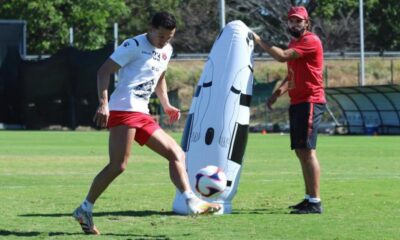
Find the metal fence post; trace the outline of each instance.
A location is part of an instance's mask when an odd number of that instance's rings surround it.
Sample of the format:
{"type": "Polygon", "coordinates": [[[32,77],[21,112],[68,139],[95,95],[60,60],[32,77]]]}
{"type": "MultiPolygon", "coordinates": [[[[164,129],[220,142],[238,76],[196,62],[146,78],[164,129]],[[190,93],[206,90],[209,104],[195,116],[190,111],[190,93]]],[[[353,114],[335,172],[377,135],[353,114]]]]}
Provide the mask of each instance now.
{"type": "Polygon", "coordinates": [[[328,87],[328,68],[329,67],[325,66],[324,76],[325,82],[325,87],[328,87]]]}
{"type": "Polygon", "coordinates": [[[391,59],[391,83],[393,86],[394,82],[394,66],[393,59],[391,59]]]}

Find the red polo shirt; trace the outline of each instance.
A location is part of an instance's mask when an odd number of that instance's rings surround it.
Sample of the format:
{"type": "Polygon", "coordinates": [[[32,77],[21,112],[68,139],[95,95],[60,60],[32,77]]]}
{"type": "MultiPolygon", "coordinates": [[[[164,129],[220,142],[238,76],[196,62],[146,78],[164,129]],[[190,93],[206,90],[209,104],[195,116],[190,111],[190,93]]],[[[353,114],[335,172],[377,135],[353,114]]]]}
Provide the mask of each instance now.
{"type": "Polygon", "coordinates": [[[289,44],[288,48],[294,49],[301,57],[287,62],[288,70],[289,95],[291,104],[295,104],[304,102],[321,103],[325,103],[326,101],[323,86],[323,50],[321,42],[317,35],[311,32],[307,32],[302,37],[297,40],[293,39],[289,44]]]}

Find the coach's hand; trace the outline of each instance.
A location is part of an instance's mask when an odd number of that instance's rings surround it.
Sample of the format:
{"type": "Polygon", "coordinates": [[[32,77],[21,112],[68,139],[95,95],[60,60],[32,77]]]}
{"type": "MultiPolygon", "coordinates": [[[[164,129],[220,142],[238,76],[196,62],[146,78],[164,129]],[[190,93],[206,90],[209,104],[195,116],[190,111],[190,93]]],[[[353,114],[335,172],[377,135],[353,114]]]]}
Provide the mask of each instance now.
{"type": "Polygon", "coordinates": [[[260,43],[261,39],[261,38],[257,33],[253,32],[252,31],[254,41],[258,44],[260,43]]]}
{"type": "Polygon", "coordinates": [[[272,110],[272,106],[276,101],[277,99],[280,95],[280,91],[276,90],[278,91],[276,91],[267,99],[266,104],[269,110],[272,110]]]}
{"type": "Polygon", "coordinates": [[[108,103],[101,103],[97,109],[97,110],[93,118],[93,120],[96,124],[98,126],[103,128],[107,126],[108,119],[109,115],[109,110],[108,103]]]}

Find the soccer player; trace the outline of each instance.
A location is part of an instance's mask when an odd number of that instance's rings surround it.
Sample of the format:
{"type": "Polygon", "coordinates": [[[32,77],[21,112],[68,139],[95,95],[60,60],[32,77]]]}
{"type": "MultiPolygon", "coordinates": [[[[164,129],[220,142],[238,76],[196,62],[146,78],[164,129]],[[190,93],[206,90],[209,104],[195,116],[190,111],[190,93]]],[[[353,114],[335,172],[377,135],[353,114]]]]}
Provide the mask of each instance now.
{"type": "Polygon", "coordinates": [[[326,101],[323,86],[323,51],[321,41],[315,34],[310,31],[311,27],[307,10],[301,6],[291,7],[288,13],[288,30],[292,38],[286,50],[280,48],[272,45],[262,40],[258,35],[254,33],[255,42],[261,46],[265,51],[278,61],[283,62],[287,62],[288,71],[287,76],[277,89],[267,101],[267,105],[270,109],[277,99],[288,91],[290,98],[289,118],[290,122],[290,129],[291,149],[295,151],[296,155],[300,162],[305,184],[305,197],[300,203],[290,206],[292,214],[299,214],[322,213],[322,209],[320,197],[320,167],[316,152],[317,130],[325,108],[326,101]]]}
{"type": "Polygon", "coordinates": [[[148,104],[150,96],[154,90],[172,124],[180,118],[180,111],[169,103],[165,75],[167,66],[172,54],[172,48],[169,42],[173,38],[176,28],[176,22],[174,16],[166,12],[158,12],[153,17],[148,32],[124,41],[106,61],[100,68],[97,75],[99,106],[94,117],[96,124],[109,129],[109,163],[98,174],[94,179],[86,198],[80,206],[73,212],[73,216],[80,224],[86,234],[100,234],[93,222],[92,215],[93,204],[106,189],[111,182],[126,169],[134,139],[141,145],[145,145],[169,161],[169,171],[172,182],[185,196],[189,214],[198,214],[213,213],[221,209],[220,205],[206,202],[196,197],[190,187],[185,165],[185,154],[173,138],[166,134],[149,114],[148,104]],[[119,71],[119,81],[118,85],[108,101],[108,88],[110,75],[119,71]]]}

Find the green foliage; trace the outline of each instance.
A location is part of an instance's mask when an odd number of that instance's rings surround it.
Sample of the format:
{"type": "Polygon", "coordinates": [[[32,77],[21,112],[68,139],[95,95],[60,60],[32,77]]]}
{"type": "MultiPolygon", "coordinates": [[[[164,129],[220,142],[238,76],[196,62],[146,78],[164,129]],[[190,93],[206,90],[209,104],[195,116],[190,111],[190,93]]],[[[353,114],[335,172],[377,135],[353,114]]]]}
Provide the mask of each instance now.
{"type": "Polygon", "coordinates": [[[66,45],[68,41],[67,34],[68,36],[68,26],[56,8],[56,6],[62,2],[61,0],[51,2],[44,0],[30,1],[32,0],[12,0],[1,3],[0,7],[0,15],[6,19],[19,19],[27,21],[28,39],[28,53],[47,53],[53,49],[60,45],[66,45]]]}
{"type": "Polygon", "coordinates": [[[107,1],[107,0],[100,1],[96,0],[86,0],[84,1],[70,0],[65,2],[59,6],[64,18],[68,25],[74,28],[75,47],[82,49],[95,49],[104,45],[105,43],[113,40],[113,32],[112,27],[114,22],[117,22],[120,18],[122,16],[128,15],[129,11],[125,4],[122,0],[107,1]]]}
{"type": "MultiPolygon", "coordinates": [[[[400,169],[398,137],[328,136],[320,135],[318,143],[318,156],[322,167],[321,190],[325,213],[317,216],[293,216],[288,214],[287,206],[301,199],[303,191],[303,182],[300,166],[293,152],[289,150],[289,136],[250,134],[247,146],[238,192],[233,200],[233,214],[218,216],[208,216],[192,217],[173,215],[171,209],[175,189],[170,181],[167,162],[147,148],[133,144],[132,154],[127,170],[113,182],[96,203],[94,211],[94,221],[102,234],[95,239],[283,239],[314,239],[318,240],[349,239],[361,240],[398,239],[398,225],[400,218],[398,184],[398,169],[400,169]]],[[[108,133],[104,131],[82,132],[49,132],[3,131],[0,135],[0,194],[1,198],[0,239],[88,239],[70,215],[73,210],[83,200],[94,177],[108,162],[107,145],[108,133]]],[[[182,134],[173,134],[178,143],[182,134]]]]}
{"type": "MultiPolygon", "coordinates": [[[[214,0],[193,1],[185,0],[169,0],[159,1],[137,0],[32,0],[1,0],[0,5],[0,16],[4,19],[19,19],[27,21],[27,41],[29,54],[52,54],[69,44],[69,28],[74,27],[74,46],[80,49],[96,49],[113,40],[113,23],[117,22],[119,26],[119,41],[147,31],[151,17],[156,11],[169,11],[177,17],[178,27],[176,35],[173,41],[175,52],[209,52],[212,45],[219,31],[219,21],[218,2],[214,0]]],[[[309,9],[315,32],[321,37],[326,51],[353,51],[359,49],[359,0],[295,0],[275,1],[253,0],[242,1],[234,0],[226,0],[226,22],[240,19],[266,39],[282,47],[286,47],[290,37],[286,31],[287,9],[293,5],[305,5],[309,9]]],[[[364,10],[365,42],[366,50],[386,50],[397,51],[400,47],[400,25],[397,24],[400,6],[400,2],[396,0],[364,0],[364,10]]]]}
{"type": "Polygon", "coordinates": [[[150,25],[150,21],[153,15],[154,14],[159,11],[167,11],[174,15],[177,21],[178,28],[182,25],[181,18],[181,14],[179,10],[180,5],[182,0],[167,0],[159,1],[137,0],[125,0],[126,7],[130,10],[130,14],[123,16],[118,16],[118,22],[120,25],[120,35],[121,39],[125,39],[145,32],[147,31],[150,25]]]}
{"type": "Polygon", "coordinates": [[[201,75],[204,65],[204,61],[186,62],[175,62],[171,62],[166,74],[168,88],[173,89],[181,87],[185,85],[189,85],[192,86],[196,85],[201,75]]]}
{"type": "Polygon", "coordinates": [[[106,42],[106,35],[112,36],[112,32],[106,34],[107,29],[109,29],[113,22],[117,21],[120,17],[125,15],[129,12],[123,0],[87,0],[83,1],[77,0],[55,0],[51,1],[43,0],[12,0],[3,2],[0,6],[0,15],[6,19],[17,19],[26,20],[28,33],[27,35],[28,49],[28,54],[51,54],[63,47],[67,46],[69,42],[69,27],[74,27],[74,40],[75,46],[81,49],[94,49],[102,47],[106,42]]]}
{"type": "Polygon", "coordinates": [[[212,0],[192,1],[186,0],[180,5],[181,16],[183,23],[181,27],[178,27],[176,36],[173,42],[175,51],[178,52],[200,52],[207,53],[210,51],[211,47],[219,33],[220,29],[219,22],[218,1],[212,0]]]}
{"type": "Polygon", "coordinates": [[[400,2],[391,0],[385,0],[383,1],[375,1],[372,8],[366,12],[367,18],[370,20],[367,26],[367,48],[373,50],[377,50],[398,51],[400,48],[400,26],[397,20],[400,14],[400,2]]]}

